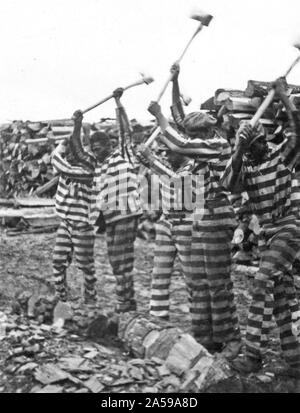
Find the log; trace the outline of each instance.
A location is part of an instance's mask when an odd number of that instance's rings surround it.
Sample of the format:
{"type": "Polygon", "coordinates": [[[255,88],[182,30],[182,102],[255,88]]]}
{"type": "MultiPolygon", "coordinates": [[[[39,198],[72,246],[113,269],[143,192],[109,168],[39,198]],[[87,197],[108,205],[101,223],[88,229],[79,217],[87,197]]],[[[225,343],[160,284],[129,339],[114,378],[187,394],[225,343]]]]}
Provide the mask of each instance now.
{"type": "Polygon", "coordinates": [[[214,99],[214,103],[216,106],[220,106],[224,105],[227,99],[232,98],[238,97],[239,98],[245,97],[245,92],[240,90],[222,89],[217,89],[215,93],[214,99]]]}
{"type": "Polygon", "coordinates": [[[9,236],[15,236],[24,234],[28,235],[27,234],[46,233],[53,232],[57,229],[57,225],[49,225],[45,226],[31,229],[21,229],[23,230],[17,229],[11,229],[6,231],[6,235],[9,236]]]}
{"type": "MultiPolygon", "coordinates": [[[[249,80],[245,91],[245,95],[248,97],[259,97],[264,98],[271,89],[272,87],[272,83],[270,82],[258,81],[253,80],[249,80]]],[[[288,90],[287,88],[288,93],[295,94],[296,94],[300,93],[300,86],[288,84],[288,90]]]]}
{"type": "Polygon", "coordinates": [[[216,111],[218,110],[218,108],[215,104],[214,101],[214,97],[212,97],[210,98],[201,104],[200,108],[201,110],[216,111]]]}
{"type": "Polygon", "coordinates": [[[46,138],[26,139],[25,142],[27,144],[48,143],[46,142],[53,141],[57,141],[65,139],[70,137],[70,135],[58,135],[60,136],[55,136],[50,138],[46,137],[46,138]]]}
{"type": "Polygon", "coordinates": [[[16,205],[28,208],[33,207],[33,208],[40,207],[51,207],[55,206],[55,201],[54,199],[50,199],[35,197],[23,198],[19,197],[15,197],[15,201],[16,205]]]}
{"type": "Polygon", "coordinates": [[[220,356],[214,357],[200,344],[190,335],[175,327],[172,324],[158,320],[154,321],[145,314],[139,314],[132,312],[119,315],[119,337],[133,353],[137,358],[146,357],[154,362],[158,359],[160,367],[157,370],[165,382],[176,379],[176,388],[182,391],[189,392],[196,392],[203,391],[210,386],[228,378],[233,374],[226,360],[220,356]],[[144,334],[148,331],[147,335],[144,334]]]}
{"type": "MultiPolygon", "coordinates": [[[[253,117],[251,113],[227,113],[223,115],[223,118],[224,122],[228,123],[234,128],[238,128],[242,120],[249,120],[253,117]]],[[[264,126],[275,126],[274,122],[270,119],[262,118],[264,119],[260,119],[260,120],[264,126]]]]}
{"type": "Polygon", "coordinates": [[[225,102],[225,106],[229,111],[246,112],[254,113],[260,105],[262,100],[260,100],[262,99],[257,97],[253,98],[241,97],[229,97],[225,102]]]}

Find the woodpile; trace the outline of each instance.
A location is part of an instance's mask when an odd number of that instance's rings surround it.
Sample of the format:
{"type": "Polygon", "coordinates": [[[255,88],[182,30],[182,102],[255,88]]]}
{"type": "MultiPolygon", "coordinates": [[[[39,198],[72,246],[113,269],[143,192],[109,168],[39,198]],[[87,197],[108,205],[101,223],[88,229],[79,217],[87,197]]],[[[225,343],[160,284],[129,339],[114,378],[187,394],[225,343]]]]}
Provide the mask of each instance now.
{"type": "MultiPolygon", "coordinates": [[[[73,128],[73,121],[69,121],[49,120],[50,121],[32,122],[14,121],[10,123],[0,125],[0,198],[9,198],[15,196],[27,196],[34,195],[46,197],[53,197],[55,193],[57,185],[57,179],[54,175],[51,163],[51,154],[59,142],[71,135],[73,128]]],[[[113,145],[117,145],[118,131],[115,119],[105,118],[94,124],[83,123],[83,135],[87,136],[97,131],[105,131],[110,137],[113,145]]],[[[152,124],[146,125],[142,125],[134,119],[131,122],[134,143],[138,144],[148,137],[153,128],[152,124]]]]}
{"type": "MultiPolygon", "coordinates": [[[[249,80],[245,90],[227,89],[217,89],[214,96],[209,99],[201,105],[201,109],[213,112],[217,117],[222,118],[227,130],[231,128],[237,129],[241,120],[246,120],[251,119],[273,85],[269,82],[249,80]]],[[[280,134],[287,125],[287,116],[285,110],[279,101],[275,98],[261,120],[266,129],[269,134],[280,134]]],[[[300,86],[288,84],[287,87],[287,94],[300,111],[300,86]]]]}

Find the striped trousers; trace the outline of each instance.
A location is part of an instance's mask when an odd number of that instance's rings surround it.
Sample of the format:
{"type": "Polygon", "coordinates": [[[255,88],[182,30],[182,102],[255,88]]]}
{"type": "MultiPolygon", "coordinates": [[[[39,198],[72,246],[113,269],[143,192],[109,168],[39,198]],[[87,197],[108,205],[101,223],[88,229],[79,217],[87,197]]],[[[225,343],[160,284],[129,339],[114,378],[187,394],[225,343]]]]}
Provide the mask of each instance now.
{"type": "MultiPolygon", "coordinates": [[[[178,256],[184,275],[188,274],[190,244],[191,240],[191,235],[192,219],[176,219],[170,220],[163,217],[156,223],[156,234],[154,256],[154,265],[152,275],[150,307],[150,314],[157,317],[167,318],[169,315],[169,292],[171,280],[171,276],[176,255],[178,256]]],[[[187,287],[189,292],[188,281],[186,278],[187,287]]]]}
{"type": "Polygon", "coordinates": [[[53,254],[53,273],[55,280],[55,285],[56,293],[62,301],[66,301],[68,297],[68,293],[66,275],[66,271],[70,264],[71,264],[73,252],[74,252],[78,269],[82,270],[84,274],[84,295],[86,301],[94,301],[96,297],[95,283],[96,281],[94,263],[94,234],[93,227],[85,223],[68,220],[62,220],[57,231],[56,241],[53,254]]]}
{"type": "Polygon", "coordinates": [[[195,336],[200,343],[204,345],[211,345],[217,343],[227,343],[231,341],[240,339],[240,333],[238,320],[234,301],[233,284],[230,277],[231,267],[231,242],[233,234],[233,230],[229,227],[215,223],[211,225],[202,221],[198,221],[193,224],[190,251],[189,281],[191,292],[191,305],[192,329],[195,336]]]}
{"type": "Polygon", "coordinates": [[[134,282],[132,272],[134,264],[134,242],[136,238],[138,221],[138,217],[128,217],[115,222],[106,224],[106,231],[108,255],[109,261],[116,279],[117,311],[122,312],[135,308],[134,291],[134,282]]]}
{"type": "Polygon", "coordinates": [[[248,357],[256,359],[260,359],[268,344],[268,335],[271,321],[274,316],[279,332],[282,352],[285,359],[290,365],[300,367],[300,346],[296,338],[292,332],[292,317],[299,309],[298,301],[296,297],[296,292],[292,275],[292,266],[296,256],[300,248],[300,228],[299,221],[279,228],[276,233],[269,242],[267,248],[262,252],[259,271],[255,276],[252,299],[248,316],[246,336],[246,352],[248,357]]]}

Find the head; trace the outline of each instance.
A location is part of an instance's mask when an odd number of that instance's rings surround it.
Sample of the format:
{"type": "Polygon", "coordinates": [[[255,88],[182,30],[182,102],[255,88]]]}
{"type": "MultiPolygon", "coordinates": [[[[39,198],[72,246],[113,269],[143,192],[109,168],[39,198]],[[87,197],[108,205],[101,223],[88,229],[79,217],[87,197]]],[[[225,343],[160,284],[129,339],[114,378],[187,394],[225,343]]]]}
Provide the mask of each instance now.
{"type": "Polygon", "coordinates": [[[258,161],[258,162],[262,160],[265,156],[267,152],[268,148],[266,137],[266,132],[263,126],[259,121],[256,126],[253,129],[253,138],[249,146],[248,150],[254,160],[258,161]]]}
{"type": "Polygon", "coordinates": [[[192,138],[199,138],[206,139],[211,138],[214,134],[214,128],[217,124],[217,120],[209,114],[203,111],[199,111],[197,112],[193,112],[188,114],[185,118],[183,124],[186,134],[192,138]]]}
{"type": "Polygon", "coordinates": [[[112,148],[109,136],[106,134],[102,132],[95,132],[91,137],[90,139],[91,149],[94,154],[96,157],[98,162],[103,162],[108,155],[110,155],[112,148]]]}

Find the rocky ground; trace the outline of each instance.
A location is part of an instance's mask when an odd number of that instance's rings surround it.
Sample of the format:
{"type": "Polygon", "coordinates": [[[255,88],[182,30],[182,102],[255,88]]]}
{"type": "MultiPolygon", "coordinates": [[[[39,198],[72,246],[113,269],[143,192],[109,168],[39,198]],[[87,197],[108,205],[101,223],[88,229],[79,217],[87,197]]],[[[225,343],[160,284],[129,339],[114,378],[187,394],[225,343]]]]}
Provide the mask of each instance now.
{"type": "MultiPolygon", "coordinates": [[[[32,291],[43,294],[52,294],[51,279],[51,257],[56,234],[38,234],[9,237],[1,230],[0,271],[0,311],[4,312],[8,319],[8,326],[5,337],[0,338],[0,392],[55,392],[59,393],[66,392],[181,392],[180,384],[175,376],[165,371],[158,359],[136,359],[118,342],[101,342],[90,339],[83,335],[73,333],[65,329],[54,330],[48,325],[39,323],[15,314],[11,314],[11,308],[17,294],[23,291],[32,291]]],[[[211,392],[300,392],[300,379],[284,377],[284,364],[281,359],[276,335],[273,330],[270,339],[270,345],[262,371],[245,377],[236,375],[206,390],[211,392]]],[[[134,275],[137,293],[138,311],[147,312],[149,296],[154,243],[138,239],[136,243],[136,267],[134,275]]],[[[99,235],[96,241],[95,255],[98,278],[97,288],[104,313],[114,310],[115,304],[114,288],[115,282],[108,262],[104,235],[99,235]]],[[[171,322],[185,331],[189,332],[189,315],[184,282],[179,270],[175,268],[172,281],[171,322]]],[[[249,288],[254,269],[236,265],[233,271],[233,276],[241,326],[244,333],[247,310],[250,300],[249,288]]],[[[82,276],[73,263],[69,271],[69,283],[72,298],[76,300],[81,294],[82,286],[82,276]]]]}

